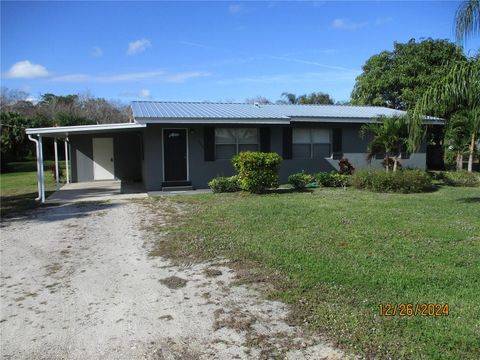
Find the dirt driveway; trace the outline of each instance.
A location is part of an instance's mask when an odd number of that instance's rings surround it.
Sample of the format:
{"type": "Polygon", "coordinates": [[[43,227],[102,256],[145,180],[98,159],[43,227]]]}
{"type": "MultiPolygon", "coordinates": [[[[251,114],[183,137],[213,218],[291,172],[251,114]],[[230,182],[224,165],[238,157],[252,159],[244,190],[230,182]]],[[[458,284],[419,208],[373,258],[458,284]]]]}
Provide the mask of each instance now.
{"type": "Polygon", "coordinates": [[[223,264],[204,264],[185,267],[174,266],[166,259],[148,256],[148,237],[140,225],[148,210],[140,204],[125,202],[90,204],[73,204],[40,209],[32,212],[29,217],[3,221],[1,231],[1,299],[0,310],[1,354],[3,359],[236,359],[278,358],[341,359],[343,354],[319,339],[307,335],[299,328],[289,326],[285,321],[287,309],[282,303],[264,300],[257,292],[244,286],[232,286],[235,273],[223,264]]]}

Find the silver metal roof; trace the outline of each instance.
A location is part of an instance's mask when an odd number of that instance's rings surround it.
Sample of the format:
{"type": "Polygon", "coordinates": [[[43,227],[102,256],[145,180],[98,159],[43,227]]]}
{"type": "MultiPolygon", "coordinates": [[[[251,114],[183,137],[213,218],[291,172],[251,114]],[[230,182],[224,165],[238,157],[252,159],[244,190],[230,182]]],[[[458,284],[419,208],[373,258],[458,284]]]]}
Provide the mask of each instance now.
{"type": "Polygon", "coordinates": [[[252,104],[238,103],[221,103],[199,102],[168,102],[146,101],[134,101],[131,103],[134,119],[151,118],[168,118],[172,119],[177,118],[200,119],[284,119],[288,120],[288,116],[284,115],[283,113],[272,107],[256,106],[252,104]]]}
{"type": "MultiPolygon", "coordinates": [[[[404,116],[406,112],[385,107],[365,106],[333,105],[290,105],[268,104],[224,103],[202,102],[173,102],[151,101],[133,101],[131,105],[134,118],[140,123],[157,122],[196,122],[200,123],[211,122],[218,122],[239,123],[248,122],[253,123],[257,122],[266,123],[289,123],[293,121],[321,121],[344,122],[368,122],[380,116],[404,116]]],[[[427,117],[425,122],[432,123],[443,123],[442,119],[427,117]]]]}

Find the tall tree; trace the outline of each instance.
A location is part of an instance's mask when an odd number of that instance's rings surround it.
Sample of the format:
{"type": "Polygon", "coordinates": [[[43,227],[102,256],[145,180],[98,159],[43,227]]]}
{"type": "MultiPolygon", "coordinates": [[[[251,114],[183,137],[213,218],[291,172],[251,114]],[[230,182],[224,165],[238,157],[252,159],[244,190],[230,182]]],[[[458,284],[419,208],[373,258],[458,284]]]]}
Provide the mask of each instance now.
{"type": "Polygon", "coordinates": [[[455,29],[456,37],[458,42],[463,42],[469,37],[475,35],[480,34],[480,0],[468,0],[462,2],[459,6],[456,12],[455,19],[455,29]]]}
{"type": "Polygon", "coordinates": [[[468,171],[472,171],[475,149],[480,130],[480,57],[466,62],[459,62],[452,67],[447,75],[432,85],[423,95],[414,108],[410,115],[409,130],[409,150],[414,151],[419,145],[424,134],[422,127],[422,120],[425,115],[439,115],[439,109],[446,108],[452,109],[456,111],[464,110],[468,112],[470,135],[468,171]]]}
{"type": "Polygon", "coordinates": [[[428,39],[418,42],[413,39],[406,43],[399,43],[395,42],[393,51],[384,51],[369,58],[363,67],[363,72],[357,77],[355,86],[352,95],[352,104],[384,106],[396,109],[406,110],[414,107],[418,98],[420,98],[432,83],[444,77],[453,63],[466,60],[461,49],[454,44],[445,40],[438,40],[428,39]]]}

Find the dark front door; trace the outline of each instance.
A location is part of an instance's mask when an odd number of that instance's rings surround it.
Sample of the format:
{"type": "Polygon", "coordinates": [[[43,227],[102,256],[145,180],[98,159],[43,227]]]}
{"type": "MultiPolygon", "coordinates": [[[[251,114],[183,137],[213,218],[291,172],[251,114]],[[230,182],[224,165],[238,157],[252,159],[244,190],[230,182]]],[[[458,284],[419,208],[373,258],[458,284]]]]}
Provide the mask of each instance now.
{"type": "Polygon", "coordinates": [[[164,141],[164,173],[165,181],[187,181],[187,135],[185,129],[164,129],[163,135],[164,141]]]}

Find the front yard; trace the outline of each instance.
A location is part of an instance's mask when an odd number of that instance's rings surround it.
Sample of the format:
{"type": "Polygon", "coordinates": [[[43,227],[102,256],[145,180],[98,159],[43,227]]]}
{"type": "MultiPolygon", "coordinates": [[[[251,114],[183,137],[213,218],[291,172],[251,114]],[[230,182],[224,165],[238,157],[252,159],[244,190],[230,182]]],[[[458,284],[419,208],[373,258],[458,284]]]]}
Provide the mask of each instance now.
{"type": "Polygon", "coordinates": [[[375,358],[476,358],[480,358],[479,336],[480,292],[480,192],[478,188],[459,188],[441,187],[438,191],[424,194],[380,194],[348,189],[318,189],[311,193],[297,193],[264,195],[232,194],[207,194],[174,197],[169,200],[185,206],[188,212],[177,215],[177,221],[169,229],[169,242],[159,242],[159,252],[187,261],[225,256],[235,261],[239,267],[257,267],[259,279],[274,279],[275,290],[269,295],[292,304],[292,321],[305,324],[353,353],[375,358]],[[379,304],[397,304],[449,303],[449,316],[434,317],[410,316],[379,317],[379,304]]]}

